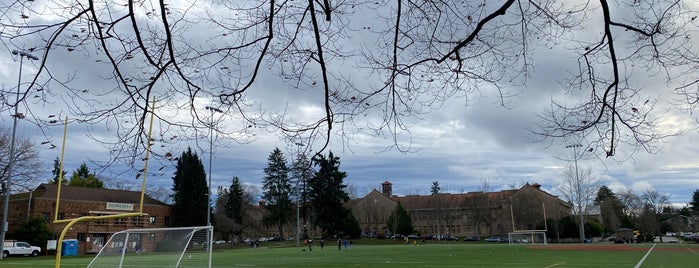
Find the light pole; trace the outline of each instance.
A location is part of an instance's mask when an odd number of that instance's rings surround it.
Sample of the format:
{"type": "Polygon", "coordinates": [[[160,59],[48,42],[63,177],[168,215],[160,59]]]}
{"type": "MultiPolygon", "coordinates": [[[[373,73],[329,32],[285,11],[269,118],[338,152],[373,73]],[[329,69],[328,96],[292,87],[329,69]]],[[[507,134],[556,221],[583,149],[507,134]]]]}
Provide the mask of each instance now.
{"type": "Polygon", "coordinates": [[[573,148],[574,154],[575,176],[575,180],[576,192],[578,204],[578,211],[580,223],[580,235],[581,243],[585,243],[585,233],[583,205],[583,199],[582,194],[581,184],[579,176],[577,161],[578,158],[577,153],[577,148],[582,147],[582,144],[574,144],[570,145],[567,145],[566,148],[573,148]]]}
{"type": "MultiPolygon", "coordinates": [[[[297,195],[296,210],[296,242],[297,248],[300,244],[300,217],[301,201],[298,196],[299,190],[299,186],[297,183],[296,189],[297,195]]],[[[298,161],[298,157],[301,155],[297,155],[297,161],[294,166],[295,170],[296,168],[296,173],[299,177],[299,179],[301,179],[303,175],[302,174],[298,169],[297,165],[299,164],[298,161]]],[[[297,145],[297,154],[300,150],[298,147],[305,145],[303,143],[297,142],[294,144],[297,145]]],[[[305,229],[305,217],[304,219],[304,231],[305,229]]],[[[305,182],[304,184],[304,192],[305,190],[305,182]]],[[[303,194],[305,195],[305,191],[303,194]]]]}
{"type": "MultiPolygon", "coordinates": [[[[11,191],[12,170],[14,159],[14,152],[17,121],[19,116],[18,111],[22,70],[24,57],[31,60],[38,60],[39,58],[27,52],[23,51],[13,50],[11,54],[20,56],[20,62],[17,89],[16,100],[14,107],[12,135],[11,137],[9,157],[8,162],[7,175],[5,187],[5,194],[2,224],[2,232],[0,236],[0,253],[4,250],[5,237],[9,226],[8,221],[9,202],[9,198],[11,191]]],[[[2,255],[0,255],[0,259],[2,259],[2,255]]]]}
{"type": "Polygon", "coordinates": [[[206,106],[206,109],[211,111],[211,119],[209,128],[210,144],[209,172],[208,181],[207,207],[207,226],[211,226],[211,187],[212,173],[211,175],[212,169],[213,147],[213,117],[215,112],[222,113],[224,112],[216,107],[206,106]]]}

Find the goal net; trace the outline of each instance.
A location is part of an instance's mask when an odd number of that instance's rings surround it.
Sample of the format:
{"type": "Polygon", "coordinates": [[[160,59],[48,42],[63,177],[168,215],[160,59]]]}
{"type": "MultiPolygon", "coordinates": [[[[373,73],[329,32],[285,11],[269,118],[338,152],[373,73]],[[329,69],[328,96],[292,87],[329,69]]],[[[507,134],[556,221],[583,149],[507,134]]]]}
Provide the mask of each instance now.
{"type": "Polygon", "coordinates": [[[547,240],[546,233],[542,231],[520,231],[516,232],[512,232],[508,233],[508,238],[509,244],[518,244],[522,243],[529,244],[547,244],[547,240]]]}
{"type": "Polygon", "coordinates": [[[113,234],[100,250],[87,267],[207,267],[211,267],[211,262],[213,231],[213,226],[202,226],[198,227],[157,228],[143,229],[130,229],[113,234]]]}

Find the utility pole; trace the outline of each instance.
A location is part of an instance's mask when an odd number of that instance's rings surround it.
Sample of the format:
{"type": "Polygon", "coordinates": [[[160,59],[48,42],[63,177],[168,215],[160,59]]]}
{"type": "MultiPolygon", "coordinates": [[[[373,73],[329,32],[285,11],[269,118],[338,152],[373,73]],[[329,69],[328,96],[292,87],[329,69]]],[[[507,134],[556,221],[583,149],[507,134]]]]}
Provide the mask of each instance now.
{"type": "MultiPolygon", "coordinates": [[[[18,112],[22,70],[24,57],[30,60],[38,60],[39,58],[27,52],[23,51],[13,50],[11,54],[20,56],[19,63],[20,63],[17,87],[16,100],[14,105],[13,124],[10,146],[10,148],[7,171],[7,175],[4,193],[4,203],[2,223],[2,232],[0,236],[0,252],[3,252],[4,248],[6,234],[9,227],[8,219],[9,207],[9,197],[11,193],[12,170],[14,161],[16,129],[17,127],[17,119],[21,116],[18,112]]],[[[2,259],[2,254],[0,254],[0,259],[2,259]]]]}

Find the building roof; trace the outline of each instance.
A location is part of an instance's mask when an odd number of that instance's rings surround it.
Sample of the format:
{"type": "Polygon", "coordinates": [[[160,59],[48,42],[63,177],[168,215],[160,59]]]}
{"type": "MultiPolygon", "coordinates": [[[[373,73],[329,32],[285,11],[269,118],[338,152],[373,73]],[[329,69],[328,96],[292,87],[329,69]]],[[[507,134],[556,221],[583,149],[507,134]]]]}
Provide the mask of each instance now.
{"type": "MultiPolygon", "coordinates": [[[[440,208],[445,209],[462,207],[470,200],[483,196],[484,192],[470,192],[468,193],[456,194],[442,193],[434,195],[410,195],[399,197],[395,195],[392,199],[397,202],[400,202],[403,207],[407,209],[429,209],[440,208]]],[[[514,194],[518,190],[505,190],[497,192],[491,192],[485,193],[487,200],[493,203],[496,203],[514,194]]]]}
{"type": "MultiPolygon", "coordinates": [[[[514,189],[483,193],[484,192],[473,192],[453,194],[447,193],[443,193],[432,195],[419,195],[395,196],[386,197],[395,202],[400,202],[403,207],[407,210],[440,209],[455,209],[464,207],[465,204],[474,204],[483,203],[479,199],[485,197],[487,201],[486,206],[496,206],[519,192],[523,190],[540,192],[552,198],[559,200],[557,196],[550,194],[540,189],[541,185],[537,183],[533,185],[528,183],[518,189],[514,189]]],[[[374,190],[362,198],[350,201],[347,205],[350,207],[360,202],[371,195],[384,195],[374,190]]],[[[567,205],[567,203],[561,200],[561,205],[567,205]]],[[[382,184],[390,183],[387,181],[382,184]]]]}
{"type": "MultiPolygon", "coordinates": [[[[120,190],[100,188],[61,185],[60,200],[81,201],[108,202],[121,203],[140,203],[141,197],[141,192],[139,191],[120,190]]],[[[41,184],[34,190],[33,197],[39,199],[56,199],[58,186],[57,184],[41,184]]],[[[151,205],[159,205],[166,206],[168,205],[147,195],[144,195],[144,204],[151,205]]]]}

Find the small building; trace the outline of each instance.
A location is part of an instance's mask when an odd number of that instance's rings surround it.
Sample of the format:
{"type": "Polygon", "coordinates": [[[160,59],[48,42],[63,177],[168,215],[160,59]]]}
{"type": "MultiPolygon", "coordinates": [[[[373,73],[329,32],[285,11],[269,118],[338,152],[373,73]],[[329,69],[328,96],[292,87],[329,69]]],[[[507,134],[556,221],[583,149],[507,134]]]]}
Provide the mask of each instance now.
{"type": "MultiPolygon", "coordinates": [[[[100,216],[139,212],[139,206],[141,199],[141,191],[116,190],[110,189],[70,186],[62,185],[61,190],[58,214],[55,213],[58,190],[58,184],[41,184],[35,190],[25,193],[15,194],[10,197],[10,204],[8,214],[8,239],[12,239],[12,232],[16,229],[31,216],[42,216],[49,223],[49,227],[57,239],[67,223],[54,224],[54,219],[60,220],[77,218],[85,216],[100,216]]],[[[64,239],[76,239],[78,243],[78,254],[96,253],[114,233],[128,229],[147,228],[161,228],[168,227],[172,211],[171,206],[148,196],[143,195],[143,215],[139,217],[117,218],[77,222],[67,232],[64,239]]]]}
{"type": "Polygon", "coordinates": [[[697,218],[688,216],[681,215],[677,215],[664,221],[663,220],[663,224],[669,225],[674,232],[683,233],[693,233],[699,231],[699,226],[697,226],[697,218]]]}

